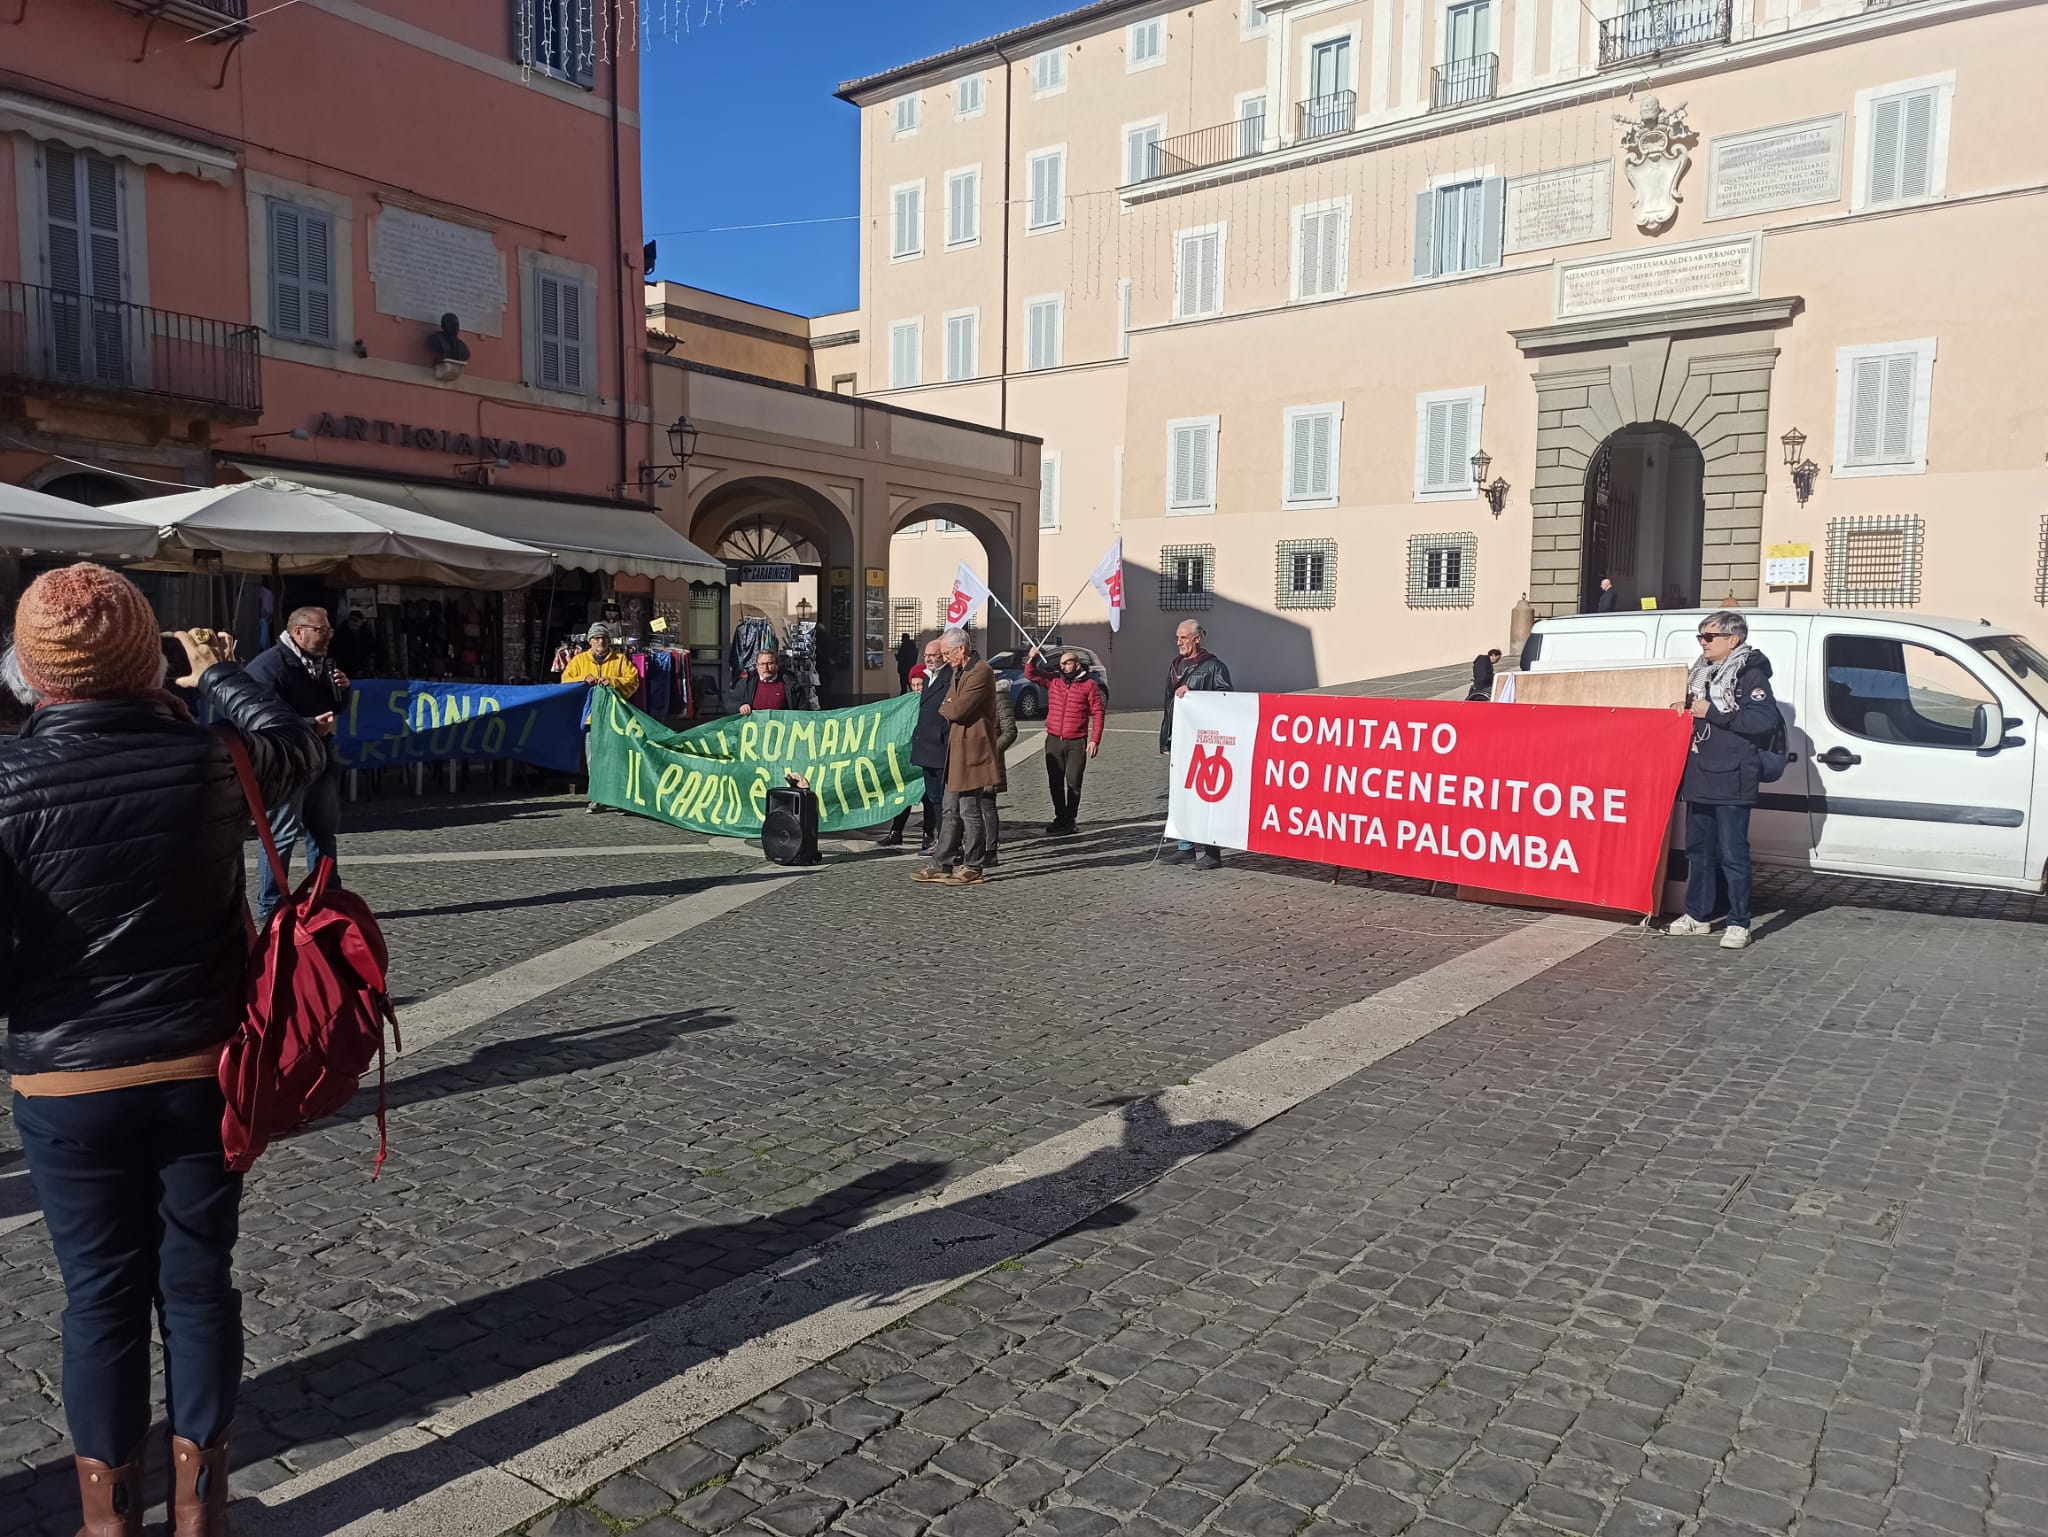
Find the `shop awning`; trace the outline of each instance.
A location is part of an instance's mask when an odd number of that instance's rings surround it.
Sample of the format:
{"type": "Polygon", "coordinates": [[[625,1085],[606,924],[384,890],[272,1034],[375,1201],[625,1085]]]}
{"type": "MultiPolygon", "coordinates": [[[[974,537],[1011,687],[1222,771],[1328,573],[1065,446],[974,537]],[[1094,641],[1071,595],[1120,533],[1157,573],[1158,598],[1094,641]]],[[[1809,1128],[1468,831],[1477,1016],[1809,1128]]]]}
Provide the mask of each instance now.
{"type": "MultiPolygon", "coordinates": [[[[481,487],[383,480],[295,468],[287,472],[297,481],[407,508],[490,535],[548,551],[559,566],[569,569],[718,584],[728,581],[724,564],[674,531],[653,512],[599,502],[503,495],[481,487]]],[[[279,473],[275,468],[253,463],[236,467],[251,475],[279,473]]]]}

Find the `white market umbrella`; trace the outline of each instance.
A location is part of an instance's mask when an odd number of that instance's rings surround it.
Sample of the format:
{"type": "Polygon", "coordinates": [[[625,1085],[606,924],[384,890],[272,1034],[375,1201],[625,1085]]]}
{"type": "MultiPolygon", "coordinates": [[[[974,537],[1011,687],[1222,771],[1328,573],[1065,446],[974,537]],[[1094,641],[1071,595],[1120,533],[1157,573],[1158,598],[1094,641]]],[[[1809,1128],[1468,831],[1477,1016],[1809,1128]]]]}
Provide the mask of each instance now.
{"type": "Polygon", "coordinates": [[[72,554],[111,559],[140,559],[156,555],[159,543],[155,530],[121,515],[13,485],[0,482],[0,551],[31,554],[72,554]]]}
{"type": "Polygon", "coordinates": [[[265,575],[331,575],[356,584],[407,583],[509,591],[531,585],[550,575],[553,561],[547,552],[363,496],[314,488],[272,476],[254,481],[117,504],[109,509],[153,530],[161,542],[155,565],[189,570],[202,552],[217,556],[220,570],[265,575]]]}

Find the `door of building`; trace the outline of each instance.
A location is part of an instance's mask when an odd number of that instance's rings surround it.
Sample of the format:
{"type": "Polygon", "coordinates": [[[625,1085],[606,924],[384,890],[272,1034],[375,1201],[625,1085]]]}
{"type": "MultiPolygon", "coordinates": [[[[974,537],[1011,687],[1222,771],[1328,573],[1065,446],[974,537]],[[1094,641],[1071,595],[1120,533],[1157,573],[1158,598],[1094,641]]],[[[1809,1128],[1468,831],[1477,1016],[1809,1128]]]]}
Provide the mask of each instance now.
{"type": "Polygon", "coordinates": [[[46,365],[52,377],[102,385],[127,384],[131,359],[125,323],[128,259],[122,208],[122,172],[114,160],[46,141],[39,148],[42,170],[44,284],[48,298],[41,326],[46,365]]]}

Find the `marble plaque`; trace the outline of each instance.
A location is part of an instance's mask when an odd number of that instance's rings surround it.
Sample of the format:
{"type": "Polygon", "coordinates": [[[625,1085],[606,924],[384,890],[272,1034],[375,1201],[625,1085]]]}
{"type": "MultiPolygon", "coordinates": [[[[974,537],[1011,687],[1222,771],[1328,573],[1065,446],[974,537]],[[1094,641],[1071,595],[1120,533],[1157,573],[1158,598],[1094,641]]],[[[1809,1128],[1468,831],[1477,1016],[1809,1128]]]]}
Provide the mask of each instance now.
{"type": "Polygon", "coordinates": [[[1505,250],[1510,254],[1609,238],[1612,229],[1613,169],[1610,161],[1509,180],[1506,191],[1505,250]]]}
{"type": "Polygon", "coordinates": [[[450,311],[459,316],[463,332],[499,337],[507,301],[505,261],[489,231],[387,206],[378,214],[371,232],[370,269],[376,290],[377,311],[433,324],[450,311]]]}
{"type": "Polygon", "coordinates": [[[1610,313],[1652,309],[1751,297],[1758,291],[1759,236],[1749,235],[1722,241],[1640,251],[1560,265],[1557,270],[1556,315],[1559,320],[1610,313]]]}
{"type": "Polygon", "coordinates": [[[1835,116],[1715,138],[1709,144],[1707,219],[1716,219],[1835,201],[1840,195],[1843,117],[1835,116]]]}

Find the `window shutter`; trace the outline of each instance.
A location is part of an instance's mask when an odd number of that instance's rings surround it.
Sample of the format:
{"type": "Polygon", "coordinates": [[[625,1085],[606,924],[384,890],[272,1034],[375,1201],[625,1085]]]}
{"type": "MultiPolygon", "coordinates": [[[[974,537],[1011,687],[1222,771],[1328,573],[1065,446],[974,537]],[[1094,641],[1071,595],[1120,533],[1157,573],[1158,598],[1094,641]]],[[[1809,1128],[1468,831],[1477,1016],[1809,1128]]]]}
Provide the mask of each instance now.
{"type": "Polygon", "coordinates": [[[1448,455],[1448,446],[1451,428],[1451,402],[1431,402],[1428,407],[1424,472],[1424,486],[1431,490],[1444,489],[1444,465],[1448,455]]]}
{"type": "Polygon", "coordinates": [[[1041,480],[1039,514],[1039,525],[1041,529],[1057,528],[1057,460],[1050,456],[1043,456],[1041,460],[1041,480]]]}
{"type": "Polygon", "coordinates": [[[1198,254],[1199,288],[1198,313],[1206,315],[1218,313],[1221,308],[1221,274],[1220,270],[1221,236],[1214,231],[1200,236],[1195,243],[1198,254]]]}
{"type": "Polygon", "coordinates": [[[1259,154],[1263,147],[1265,124],[1265,96],[1259,95],[1246,99],[1241,108],[1238,151],[1241,158],[1259,154]]]}
{"type": "Polygon", "coordinates": [[[1309,495],[1320,498],[1333,497],[1336,493],[1332,469],[1332,451],[1336,420],[1333,414],[1325,412],[1311,418],[1310,449],[1309,495]]]}
{"type": "Polygon", "coordinates": [[[1456,400],[1447,403],[1446,457],[1441,482],[1446,489],[1459,489],[1468,486],[1471,480],[1469,461],[1473,450],[1470,441],[1472,408],[1469,400],[1456,400]]]}
{"type": "Polygon", "coordinates": [[[1035,157],[1031,163],[1031,192],[1030,225],[1035,228],[1049,227],[1060,222],[1062,195],[1062,157],[1056,153],[1035,157]]]}
{"type": "Polygon", "coordinates": [[[271,289],[271,331],[277,336],[296,339],[304,335],[306,323],[302,223],[299,210],[273,201],[269,206],[269,246],[271,289]]]}
{"type": "Polygon", "coordinates": [[[1480,209],[1478,265],[1483,268],[1497,267],[1502,263],[1506,181],[1505,177],[1490,177],[1483,181],[1480,191],[1480,209]]]}
{"type": "Polygon", "coordinates": [[[305,306],[304,338],[310,342],[332,343],[335,337],[332,220],[326,215],[309,211],[301,215],[303,238],[303,286],[305,306]]]}
{"type": "Polygon", "coordinates": [[[978,208],[979,174],[971,172],[952,177],[948,184],[948,244],[962,244],[978,239],[978,208]]]}
{"type": "Polygon", "coordinates": [[[70,150],[46,141],[41,147],[45,174],[47,285],[56,291],[74,293],[84,290],[84,238],[78,198],[77,154],[70,150]]]}
{"type": "Polygon", "coordinates": [[[1873,108],[1868,189],[1868,201],[1875,203],[1893,201],[1901,195],[1902,130],[1907,98],[1893,97],[1879,100],[1873,108]]]}
{"type": "Polygon", "coordinates": [[[1423,278],[1435,275],[1434,240],[1435,193],[1429,189],[1416,194],[1414,223],[1413,276],[1423,278]]]}
{"type": "Polygon", "coordinates": [[[576,83],[588,89],[594,89],[596,84],[596,43],[594,9],[595,0],[574,0],[571,9],[575,35],[571,40],[574,50],[573,57],[575,61],[574,75],[576,83]]]}
{"type": "Polygon", "coordinates": [[[542,385],[559,388],[563,385],[564,365],[561,333],[563,300],[561,280],[547,274],[538,274],[537,279],[540,310],[539,345],[540,376],[542,385]]]}
{"type": "Polygon", "coordinates": [[[1851,384],[1852,393],[1851,406],[1850,459],[1852,463],[1877,462],[1881,448],[1884,414],[1884,393],[1887,360],[1882,358],[1861,358],[1854,362],[1851,384]]]}
{"type": "Polygon", "coordinates": [[[1912,421],[1916,358],[1911,354],[1901,354],[1884,359],[1885,375],[1884,408],[1882,427],[1882,457],[1889,462],[1901,463],[1912,459],[1912,421]]]}
{"type": "Polygon", "coordinates": [[[1048,90],[1058,88],[1064,82],[1064,55],[1059,49],[1045,51],[1036,56],[1034,64],[1034,85],[1037,90],[1048,90]]]}
{"type": "Polygon", "coordinates": [[[1307,500],[1316,496],[1313,461],[1314,426],[1317,418],[1305,414],[1295,416],[1291,421],[1288,450],[1288,495],[1290,500],[1307,500]]]}
{"type": "Polygon", "coordinates": [[[1297,297],[1314,297],[1323,293],[1322,231],[1326,216],[1317,210],[1302,213],[1297,234],[1297,259],[1299,267],[1297,286],[1297,297]]]}
{"type": "Polygon", "coordinates": [[[1197,461],[1199,429],[1192,426],[1178,426],[1173,429],[1171,486],[1171,504],[1177,507],[1197,505],[1197,461]]]}
{"type": "Polygon", "coordinates": [[[1214,503],[1214,493],[1212,471],[1214,444],[1213,429],[1205,425],[1191,429],[1192,455],[1191,505],[1208,506],[1214,503]]]}
{"type": "Polygon", "coordinates": [[[1117,355],[1121,358],[1128,358],[1130,354],[1129,343],[1129,333],[1131,322],[1133,285],[1131,280],[1126,278],[1119,281],[1118,290],[1118,316],[1117,355]]]}
{"type": "Polygon", "coordinates": [[[897,258],[917,254],[921,249],[921,191],[914,187],[906,187],[896,190],[893,200],[893,214],[894,228],[893,253],[897,258]]]}
{"type": "Polygon", "coordinates": [[[1930,190],[1935,92],[1923,91],[1905,98],[1903,105],[1898,196],[1904,198],[1925,197],[1930,190]]]}
{"type": "Polygon", "coordinates": [[[118,169],[113,162],[95,155],[83,156],[90,260],[90,290],[98,299],[119,300],[123,293],[122,250],[118,169]]]}
{"type": "Polygon", "coordinates": [[[890,383],[892,388],[911,387],[920,383],[921,354],[921,328],[914,323],[895,326],[891,333],[891,376],[890,383]]]}
{"type": "Polygon", "coordinates": [[[1322,215],[1320,261],[1322,280],[1321,293],[1333,295],[1342,291],[1346,283],[1346,246],[1348,242],[1348,212],[1342,209],[1330,209],[1322,215]]]}

